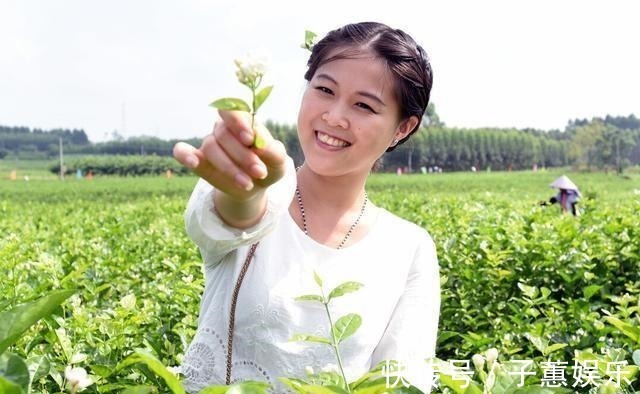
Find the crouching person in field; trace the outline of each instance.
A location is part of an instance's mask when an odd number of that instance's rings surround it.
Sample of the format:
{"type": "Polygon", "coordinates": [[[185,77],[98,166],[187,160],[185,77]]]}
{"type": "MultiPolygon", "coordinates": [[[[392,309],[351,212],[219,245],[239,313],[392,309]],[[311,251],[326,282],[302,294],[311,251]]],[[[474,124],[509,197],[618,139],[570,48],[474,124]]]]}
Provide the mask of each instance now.
{"type": "Polygon", "coordinates": [[[580,214],[579,210],[576,205],[577,205],[580,199],[581,195],[577,187],[569,178],[563,175],[550,184],[551,187],[559,189],[558,193],[547,202],[542,203],[542,205],[551,205],[556,203],[560,204],[563,213],[570,212],[575,216],[579,216],[580,214]]]}

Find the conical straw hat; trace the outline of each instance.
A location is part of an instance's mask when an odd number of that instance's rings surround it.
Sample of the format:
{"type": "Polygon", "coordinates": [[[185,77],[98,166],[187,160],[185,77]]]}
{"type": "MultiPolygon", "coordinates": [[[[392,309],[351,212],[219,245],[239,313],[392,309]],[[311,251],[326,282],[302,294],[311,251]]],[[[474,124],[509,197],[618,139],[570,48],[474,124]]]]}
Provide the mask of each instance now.
{"type": "Polygon", "coordinates": [[[578,190],[578,188],[567,176],[563,175],[561,177],[557,178],[554,182],[550,184],[550,187],[554,188],[579,191],[578,190]]]}

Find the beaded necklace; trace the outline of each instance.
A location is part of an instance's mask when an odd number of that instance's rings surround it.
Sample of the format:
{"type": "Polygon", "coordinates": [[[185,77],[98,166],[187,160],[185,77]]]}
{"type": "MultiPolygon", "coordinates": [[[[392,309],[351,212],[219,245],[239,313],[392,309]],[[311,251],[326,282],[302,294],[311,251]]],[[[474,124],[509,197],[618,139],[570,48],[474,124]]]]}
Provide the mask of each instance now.
{"type": "MultiPolygon", "coordinates": [[[[358,216],[347,232],[345,236],[336,249],[341,249],[350,237],[353,231],[358,224],[365,211],[367,205],[368,199],[368,195],[365,190],[365,196],[364,201],[358,216]]],[[[306,235],[308,235],[308,231],[306,218],[305,211],[299,187],[296,186],[296,195],[299,208],[301,213],[303,225],[303,230],[306,235]]]]}

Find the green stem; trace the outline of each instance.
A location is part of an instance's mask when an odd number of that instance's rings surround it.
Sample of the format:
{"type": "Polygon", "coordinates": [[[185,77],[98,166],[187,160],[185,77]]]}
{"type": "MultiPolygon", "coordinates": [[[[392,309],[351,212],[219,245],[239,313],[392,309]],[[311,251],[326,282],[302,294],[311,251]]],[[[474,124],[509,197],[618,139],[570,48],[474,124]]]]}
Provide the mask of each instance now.
{"type": "MultiPolygon", "coordinates": [[[[328,306],[328,302],[323,302],[328,318],[330,325],[330,330],[331,336],[332,346],[336,354],[338,365],[344,381],[345,388],[348,393],[351,393],[344,371],[342,361],[339,350],[337,341],[335,337],[335,333],[333,329],[333,324],[330,312],[328,306]]],[[[322,298],[325,299],[324,293],[321,287],[322,298]]]]}
{"type": "Polygon", "coordinates": [[[252,87],[252,95],[251,122],[251,131],[254,132],[254,122],[256,111],[255,113],[256,99],[256,93],[255,88],[257,87],[252,87]]]}

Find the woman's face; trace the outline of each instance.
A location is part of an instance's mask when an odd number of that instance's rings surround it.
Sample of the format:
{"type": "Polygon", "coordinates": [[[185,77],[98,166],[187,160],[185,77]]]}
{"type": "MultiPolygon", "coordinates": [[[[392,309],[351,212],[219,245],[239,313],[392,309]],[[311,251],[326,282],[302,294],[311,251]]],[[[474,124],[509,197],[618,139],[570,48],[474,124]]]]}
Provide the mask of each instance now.
{"type": "Polygon", "coordinates": [[[336,176],[363,171],[368,173],[375,162],[393,142],[395,138],[402,139],[417,123],[416,116],[404,121],[399,118],[400,108],[395,96],[392,75],[381,60],[368,53],[364,53],[356,58],[335,60],[326,63],[318,68],[308,85],[304,93],[298,118],[298,133],[306,164],[317,173],[326,176],[336,176]]]}

